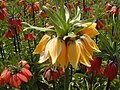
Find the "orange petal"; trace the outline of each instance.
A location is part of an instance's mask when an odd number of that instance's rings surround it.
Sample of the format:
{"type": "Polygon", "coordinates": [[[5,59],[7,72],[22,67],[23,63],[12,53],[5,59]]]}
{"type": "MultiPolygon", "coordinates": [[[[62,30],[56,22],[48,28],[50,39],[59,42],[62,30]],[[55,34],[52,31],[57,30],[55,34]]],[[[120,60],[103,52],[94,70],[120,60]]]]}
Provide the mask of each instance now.
{"type": "Polygon", "coordinates": [[[43,36],[39,43],[36,47],[33,53],[34,54],[40,54],[43,50],[44,52],[44,50],[46,46],[46,45],[50,39],[51,37],[50,36],[46,34],[46,35],[43,36]]]}
{"type": "Polygon", "coordinates": [[[96,23],[89,22],[89,23],[82,24],[82,27],[85,28],[87,28],[81,32],[83,33],[81,34],[86,34],[90,36],[91,37],[98,35],[99,33],[96,29],[96,23]],[[89,25],[90,25],[90,26],[89,27],[89,25]]]}

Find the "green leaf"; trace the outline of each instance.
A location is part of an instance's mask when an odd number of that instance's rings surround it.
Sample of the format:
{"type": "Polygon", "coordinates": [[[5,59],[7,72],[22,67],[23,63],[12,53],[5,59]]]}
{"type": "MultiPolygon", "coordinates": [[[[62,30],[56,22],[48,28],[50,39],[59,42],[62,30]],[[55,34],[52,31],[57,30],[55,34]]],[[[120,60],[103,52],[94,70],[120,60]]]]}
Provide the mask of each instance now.
{"type": "MultiPolygon", "coordinates": [[[[51,11],[50,7],[49,9],[45,6],[43,6],[43,8],[47,13],[49,17],[50,18],[54,21],[55,21],[58,26],[61,26],[62,25],[58,18],[57,19],[56,15],[53,15],[55,14],[51,11]]],[[[54,11],[54,10],[53,9],[53,11],[54,11]]]]}
{"type": "Polygon", "coordinates": [[[70,18],[70,14],[68,9],[65,5],[64,7],[65,11],[66,22],[68,22],[69,18],[70,18]]]}
{"type": "Polygon", "coordinates": [[[46,28],[33,26],[25,22],[21,22],[24,24],[30,26],[25,28],[25,29],[22,30],[25,31],[29,29],[34,29],[42,31],[46,32],[44,31],[54,32],[56,31],[50,28],[54,28],[51,26],[46,28]]]}
{"type": "Polygon", "coordinates": [[[77,36],[73,33],[75,32],[71,32],[69,33],[68,34],[68,35],[63,37],[63,41],[64,40],[69,37],[74,38],[77,36]]]}

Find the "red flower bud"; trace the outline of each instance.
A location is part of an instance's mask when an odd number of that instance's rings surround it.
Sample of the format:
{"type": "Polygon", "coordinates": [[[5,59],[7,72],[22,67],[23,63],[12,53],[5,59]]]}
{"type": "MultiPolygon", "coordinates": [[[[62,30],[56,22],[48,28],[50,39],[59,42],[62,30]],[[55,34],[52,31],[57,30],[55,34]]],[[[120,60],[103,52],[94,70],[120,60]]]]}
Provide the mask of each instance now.
{"type": "Polygon", "coordinates": [[[106,78],[110,78],[108,79],[112,80],[117,76],[118,72],[118,65],[114,62],[112,61],[108,64],[107,65],[104,71],[104,77],[106,78]]]}
{"type": "Polygon", "coordinates": [[[25,40],[33,40],[37,37],[32,33],[28,34],[25,34],[24,37],[25,40]]]}
{"type": "Polygon", "coordinates": [[[87,72],[90,73],[94,73],[94,75],[100,75],[103,71],[101,66],[102,62],[102,58],[100,57],[95,57],[94,56],[93,61],[90,61],[91,65],[91,67],[87,67],[87,72]]]}
{"type": "Polygon", "coordinates": [[[106,30],[105,26],[106,24],[105,20],[99,19],[101,20],[97,20],[96,24],[97,23],[96,29],[97,27],[98,31],[99,29],[106,30]]]}

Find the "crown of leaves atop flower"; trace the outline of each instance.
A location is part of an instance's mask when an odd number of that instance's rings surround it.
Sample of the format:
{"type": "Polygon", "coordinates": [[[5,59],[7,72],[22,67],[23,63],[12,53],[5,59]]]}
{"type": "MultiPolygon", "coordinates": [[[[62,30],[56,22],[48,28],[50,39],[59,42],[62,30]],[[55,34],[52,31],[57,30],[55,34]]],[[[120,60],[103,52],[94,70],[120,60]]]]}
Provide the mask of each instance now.
{"type": "MultiPolygon", "coordinates": [[[[93,24],[95,24],[91,22],[91,21],[95,20],[93,18],[91,19],[85,20],[81,20],[81,11],[79,7],[76,8],[78,9],[75,9],[74,17],[72,13],[71,15],[67,7],[62,3],[61,2],[59,6],[56,6],[56,10],[53,10],[53,9],[49,7],[43,6],[43,8],[47,13],[48,18],[49,16],[49,21],[48,19],[49,23],[53,26],[45,27],[47,28],[43,27],[39,27],[33,26],[25,22],[23,22],[24,24],[29,26],[30,27],[26,27],[24,30],[24,31],[28,29],[34,29],[39,30],[45,32],[45,31],[49,32],[53,32],[53,35],[54,33],[57,37],[62,38],[72,37],[76,37],[76,34],[84,30],[89,27],[93,24]],[[87,26],[85,27],[84,25],[87,21],[87,23],[90,22],[87,26]],[[82,27],[83,27],[85,28],[81,28],[82,27]],[[53,29],[54,27],[54,31],[53,29]]],[[[97,30],[96,33],[95,31],[96,35],[98,34],[97,30]]],[[[90,32],[89,30],[88,32],[90,32]]]]}

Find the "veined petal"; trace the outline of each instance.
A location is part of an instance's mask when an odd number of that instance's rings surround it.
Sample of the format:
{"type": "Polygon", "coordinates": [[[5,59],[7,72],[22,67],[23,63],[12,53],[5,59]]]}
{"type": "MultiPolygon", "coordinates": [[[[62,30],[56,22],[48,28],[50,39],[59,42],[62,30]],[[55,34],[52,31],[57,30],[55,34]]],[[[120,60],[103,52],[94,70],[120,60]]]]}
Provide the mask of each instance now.
{"type": "Polygon", "coordinates": [[[82,24],[82,27],[87,29],[83,30],[82,33],[85,34],[86,34],[90,36],[91,37],[98,35],[100,33],[96,30],[95,26],[96,28],[96,23],[89,22],[89,23],[82,24]],[[85,27],[89,27],[88,28],[87,28],[85,27]],[[89,26],[89,25],[90,25],[91,26],[89,26]]]}
{"type": "Polygon", "coordinates": [[[60,39],[56,38],[53,38],[51,41],[51,43],[48,48],[49,53],[51,57],[52,63],[53,65],[55,63],[62,50],[62,41],[61,43],[60,39]]]}
{"type": "Polygon", "coordinates": [[[65,42],[61,40],[61,44],[62,50],[59,56],[58,55],[57,61],[61,66],[66,68],[68,64],[68,62],[67,55],[65,42]]]}
{"type": "Polygon", "coordinates": [[[91,55],[93,55],[93,51],[96,50],[97,52],[101,52],[100,51],[95,42],[86,34],[84,34],[84,35],[79,38],[81,38],[83,43],[87,50],[91,55]]]}
{"type": "Polygon", "coordinates": [[[79,59],[81,64],[86,65],[84,66],[90,67],[91,65],[89,61],[92,60],[92,56],[90,54],[86,49],[81,40],[77,40],[79,44],[80,50],[81,48],[80,58],[79,59]]]}
{"type": "Polygon", "coordinates": [[[49,35],[45,34],[42,38],[39,43],[36,47],[33,53],[34,54],[39,54],[43,51],[45,50],[46,45],[51,38],[49,35]]]}
{"type": "Polygon", "coordinates": [[[67,55],[68,53],[68,59],[71,65],[75,68],[77,68],[79,61],[80,54],[81,52],[79,46],[80,45],[76,42],[69,42],[67,46],[67,51],[68,49],[67,55]]]}

